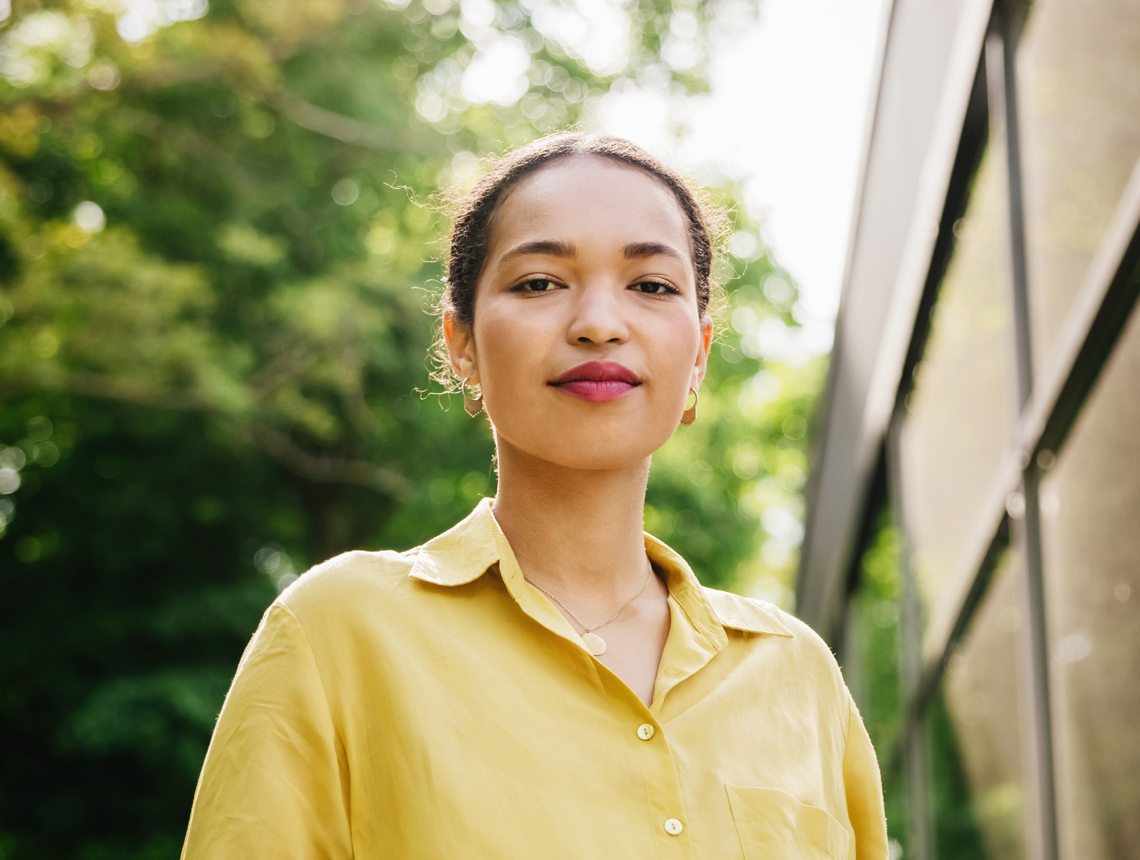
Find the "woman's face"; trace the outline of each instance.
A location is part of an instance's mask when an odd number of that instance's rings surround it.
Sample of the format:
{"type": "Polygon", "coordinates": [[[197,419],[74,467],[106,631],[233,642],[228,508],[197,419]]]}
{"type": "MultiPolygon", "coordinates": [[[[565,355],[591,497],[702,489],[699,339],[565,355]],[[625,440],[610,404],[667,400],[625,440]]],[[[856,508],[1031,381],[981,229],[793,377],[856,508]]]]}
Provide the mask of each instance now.
{"type": "Polygon", "coordinates": [[[501,458],[514,451],[569,468],[614,469],[643,460],[664,444],[679,424],[689,389],[699,387],[706,365],[712,325],[698,313],[695,272],[686,220],[672,192],[647,173],[596,157],[562,158],[520,182],[500,204],[494,216],[490,247],[476,291],[473,327],[444,322],[453,364],[470,385],[480,385],[485,407],[495,427],[501,458]]]}

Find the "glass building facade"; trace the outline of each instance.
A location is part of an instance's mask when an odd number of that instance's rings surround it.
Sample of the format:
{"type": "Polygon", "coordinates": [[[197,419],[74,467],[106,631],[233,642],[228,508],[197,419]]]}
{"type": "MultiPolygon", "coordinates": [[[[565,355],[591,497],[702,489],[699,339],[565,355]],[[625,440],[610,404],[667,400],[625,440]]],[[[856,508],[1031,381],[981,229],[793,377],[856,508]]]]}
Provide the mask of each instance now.
{"type": "Polygon", "coordinates": [[[827,392],[817,421],[806,533],[797,586],[797,610],[835,649],[881,758],[893,857],[1097,860],[1140,858],[1140,495],[1140,33],[1140,4],[1132,0],[948,1],[940,4],[893,0],[883,34],[881,70],[868,135],[827,392]]]}

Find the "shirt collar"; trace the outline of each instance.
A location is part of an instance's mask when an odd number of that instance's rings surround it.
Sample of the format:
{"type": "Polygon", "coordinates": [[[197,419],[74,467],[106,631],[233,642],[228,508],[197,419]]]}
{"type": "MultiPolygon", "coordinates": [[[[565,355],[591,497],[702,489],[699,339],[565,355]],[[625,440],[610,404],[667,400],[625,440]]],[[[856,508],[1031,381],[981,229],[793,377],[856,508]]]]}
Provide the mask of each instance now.
{"type": "MultiPolygon", "coordinates": [[[[648,557],[665,575],[670,593],[689,618],[695,628],[717,644],[723,644],[724,628],[792,638],[792,631],[779,618],[776,610],[758,602],[732,594],[703,587],[685,560],[662,541],[645,534],[645,546],[648,557]]],[[[442,586],[458,586],[473,582],[509,554],[509,545],[492,513],[492,500],[485,497],[463,521],[415,550],[415,557],[409,577],[442,586]]],[[[518,583],[508,582],[508,589],[517,597],[518,583]]],[[[512,570],[516,566],[512,557],[508,566],[512,570]]]]}
{"type": "Polygon", "coordinates": [[[464,520],[415,550],[415,558],[409,577],[444,586],[460,586],[476,580],[501,558],[494,533],[499,529],[491,511],[492,499],[484,498],[464,520]]]}

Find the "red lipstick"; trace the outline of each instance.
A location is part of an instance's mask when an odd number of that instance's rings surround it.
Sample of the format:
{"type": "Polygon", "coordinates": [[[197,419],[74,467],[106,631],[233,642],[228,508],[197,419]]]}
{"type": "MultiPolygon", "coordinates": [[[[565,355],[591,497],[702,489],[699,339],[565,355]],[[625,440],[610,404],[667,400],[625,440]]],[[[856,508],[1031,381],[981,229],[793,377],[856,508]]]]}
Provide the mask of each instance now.
{"type": "Polygon", "coordinates": [[[631,370],[616,362],[591,361],[577,366],[567,371],[549,384],[579,399],[592,402],[603,402],[612,401],[625,396],[641,383],[640,378],[631,370]]]}

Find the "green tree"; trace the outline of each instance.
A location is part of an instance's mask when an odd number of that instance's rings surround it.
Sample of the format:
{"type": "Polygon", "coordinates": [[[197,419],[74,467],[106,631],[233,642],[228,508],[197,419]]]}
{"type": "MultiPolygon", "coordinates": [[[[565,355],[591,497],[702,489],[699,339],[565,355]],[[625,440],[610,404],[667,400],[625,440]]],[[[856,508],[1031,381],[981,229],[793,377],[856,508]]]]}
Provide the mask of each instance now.
{"type": "MultiPolygon", "coordinates": [[[[411,547],[456,521],[495,486],[487,426],[426,392],[443,222],[431,200],[438,188],[463,181],[479,155],[588,119],[597,99],[620,77],[655,69],[683,92],[702,87],[706,24],[728,13],[728,0],[687,5],[644,1],[613,9],[630,36],[603,57],[584,17],[571,6],[436,0],[388,4],[315,0],[167,0],[132,4],[16,0],[0,26],[0,581],[0,725],[11,742],[0,762],[0,857],[174,857],[211,727],[242,648],[273,595],[310,564],[347,548],[411,547]],[[493,99],[479,92],[480,68],[496,57],[517,64],[493,99]],[[685,55],[670,69],[656,57],[685,55]]],[[[782,362],[761,334],[795,333],[795,288],[755,240],[756,227],[737,211],[731,327],[716,348],[697,426],[678,433],[653,467],[647,525],[684,552],[710,584],[786,587],[795,559],[808,413],[823,365],[782,362]]]]}

